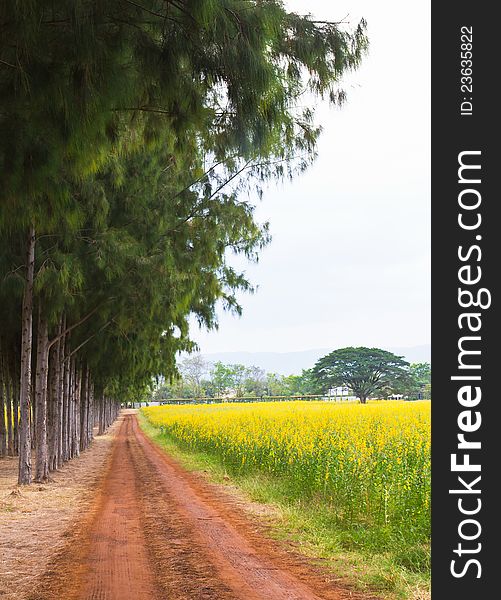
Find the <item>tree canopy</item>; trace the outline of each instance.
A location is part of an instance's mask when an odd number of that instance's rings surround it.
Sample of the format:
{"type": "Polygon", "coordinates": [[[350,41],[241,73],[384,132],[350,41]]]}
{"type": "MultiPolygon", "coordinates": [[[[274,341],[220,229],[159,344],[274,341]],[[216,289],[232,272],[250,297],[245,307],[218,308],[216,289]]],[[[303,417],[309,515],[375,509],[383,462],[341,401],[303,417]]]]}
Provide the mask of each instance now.
{"type": "Polygon", "coordinates": [[[361,403],[365,403],[367,399],[373,395],[390,394],[399,387],[407,384],[409,377],[409,363],[402,358],[390,352],[376,348],[356,347],[348,347],[336,350],[318,360],[312,370],[313,376],[325,390],[340,386],[348,386],[359,398],[361,403]]]}
{"type": "Polygon", "coordinates": [[[179,368],[180,376],[175,378],[171,381],[159,383],[153,386],[150,397],[153,401],[180,398],[264,397],[269,396],[305,396],[321,394],[322,392],[317,382],[313,380],[310,370],[303,370],[302,375],[283,375],[266,371],[258,366],[246,366],[242,364],[225,364],[220,361],[209,363],[201,354],[194,354],[182,360],[179,368]]]}
{"type": "MultiPolygon", "coordinates": [[[[226,309],[241,312],[236,293],[242,290],[252,291],[251,283],[227,262],[230,251],[256,260],[261,248],[271,241],[267,224],[254,221],[254,205],[244,193],[252,188],[259,191],[268,179],[292,177],[314,160],[319,132],[310,103],[303,98],[326,97],[338,105],[346,97],[339,83],[344,73],[359,66],[368,44],[363,21],[353,28],[341,23],[326,23],[287,11],[279,0],[141,0],[93,0],[34,2],[7,0],[0,5],[0,345],[4,378],[9,384],[9,395],[19,396],[20,483],[31,482],[30,415],[37,411],[36,454],[46,454],[47,427],[61,437],[66,408],[60,397],[79,403],[79,390],[94,391],[103,401],[111,396],[126,398],[147,386],[153,375],[172,376],[176,373],[176,353],[195,349],[187,325],[192,316],[209,329],[217,326],[215,306],[221,301],[226,309]],[[67,364],[76,387],[73,395],[63,386],[67,364]],[[36,407],[31,406],[33,378],[38,389],[36,407]],[[54,378],[52,392],[47,392],[50,378],[54,378]]],[[[47,479],[47,458],[42,456],[36,478],[47,479]]]]}

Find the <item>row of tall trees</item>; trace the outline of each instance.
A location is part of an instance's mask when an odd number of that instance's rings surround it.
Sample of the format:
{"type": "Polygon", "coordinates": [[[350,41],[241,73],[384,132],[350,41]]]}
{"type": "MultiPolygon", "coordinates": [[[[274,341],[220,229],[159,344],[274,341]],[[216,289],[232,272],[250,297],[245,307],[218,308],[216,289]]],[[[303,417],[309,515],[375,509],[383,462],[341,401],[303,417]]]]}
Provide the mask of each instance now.
{"type": "Polygon", "coordinates": [[[240,313],[236,292],[252,289],[251,284],[228,264],[228,252],[242,253],[252,260],[269,240],[267,224],[256,224],[246,190],[260,188],[267,179],[295,175],[311,162],[320,130],[313,120],[312,97],[327,96],[336,104],[345,98],[338,82],[345,71],[358,67],[367,46],[364,22],[353,28],[341,23],[317,22],[310,17],[287,12],[279,0],[140,0],[53,0],[34,2],[4,1],[0,7],[0,410],[2,451],[19,453],[19,484],[48,480],[50,471],[88,445],[96,421],[103,430],[117,413],[117,402],[126,400],[147,385],[153,375],[173,376],[177,351],[193,351],[187,325],[190,314],[207,327],[216,327],[215,304],[240,313]],[[30,462],[35,449],[35,470],[30,462]]]}
{"type": "Polygon", "coordinates": [[[242,364],[226,364],[220,361],[212,363],[208,361],[200,354],[194,354],[181,361],[179,367],[180,377],[160,384],[155,385],[151,393],[147,398],[154,401],[159,401],[173,399],[190,399],[204,397],[210,398],[231,397],[290,396],[323,393],[320,385],[313,381],[310,370],[303,370],[301,375],[285,375],[269,372],[257,366],[246,366],[242,364]]]}
{"type": "MultiPolygon", "coordinates": [[[[98,434],[103,434],[116,417],[118,410],[118,404],[104,394],[104,389],[96,390],[88,369],[75,359],[70,349],[65,344],[66,336],[62,335],[55,343],[50,344],[48,355],[44,355],[46,328],[38,322],[35,364],[36,368],[33,378],[32,385],[34,400],[29,416],[29,426],[24,443],[29,444],[30,449],[36,448],[35,481],[48,481],[50,471],[57,469],[66,461],[77,456],[90,445],[94,434],[94,426],[98,427],[98,434]]],[[[0,422],[0,456],[17,456],[21,453],[19,430],[21,416],[19,410],[19,381],[20,377],[16,377],[16,365],[12,371],[3,364],[0,373],[0,408],[5,416],[0,422]]],[[[27,465],[31,470],[31,462],[27,465]]]]}
{"type": "Polygon", "coordinates": [[[143,399],[157,401],[176,399],[190,399],[201,398],[322,395],[331,393],[335,388],[344,388],[348,393],[355,394],[364,404],[368,398],[386,398],[401,396],[411,399],[431,399],[431,367],[429,363],[409,363],[402,358],[382,349],[360,347],[339,349],[323,357],[310,369],[303,369],[301,374],[284,375],[265,371],[261,367],[238,364],[225,364],[220,361],[211,363],[200,354],[193,354],[184,359],[179,366],[180,376],[169,382],[154,385],[150,394],[145,395],[143,399]]]}

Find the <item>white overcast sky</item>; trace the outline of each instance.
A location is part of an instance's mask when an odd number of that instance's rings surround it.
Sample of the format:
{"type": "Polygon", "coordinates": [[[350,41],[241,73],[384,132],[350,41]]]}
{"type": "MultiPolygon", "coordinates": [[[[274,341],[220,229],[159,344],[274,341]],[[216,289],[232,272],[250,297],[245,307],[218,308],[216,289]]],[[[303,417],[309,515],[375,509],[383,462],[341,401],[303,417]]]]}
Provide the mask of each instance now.
{"type": "Polygon", "coordinates": [[[320,20],[340,20],[348,14],[351,22],[356,23],[363,16],[368,22],[370,50],[361,68],[344,81],[349,100],[341,110],[321,105],[318,114],[324,129],[318,148],[319,158],[308,171],[292,182],[269,186],[257,208],[258,221],[270,221],[273,241],[263,252],[257,265],[244,265],[247,276],[260,287],[255,295],[239,295],[245,311],[241,318],[220,311],[220,327],[218,332],[201,332],[193,322],[192,338],[199,343],[201,352],[266,351],[284,352],[358,345],[384,347],[404,347],[430,343],[430,2],[407,2],[400,0],[290,0],[285,3],[289,9],[302,13],[310,12],[320,20]]]}

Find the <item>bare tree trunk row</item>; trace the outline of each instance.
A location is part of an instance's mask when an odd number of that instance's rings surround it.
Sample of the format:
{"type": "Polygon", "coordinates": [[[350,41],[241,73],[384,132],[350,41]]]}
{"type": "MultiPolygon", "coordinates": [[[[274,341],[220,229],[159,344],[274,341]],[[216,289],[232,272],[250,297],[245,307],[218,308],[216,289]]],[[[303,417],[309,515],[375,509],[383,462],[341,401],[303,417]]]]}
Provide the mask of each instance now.
{"type": "Polygon", "coordinates": [[[0,343],[0,415],[5,415],[0,421],[0,457],[20,455],[19,483],[49,482],[51,472],[61,467],[63,463],[80,455],[92,443],[95,427],[101,436],[118,416],[119,406],[114,400],[95,388],[90,369],[72,353],[68,334],[64,336],[65,318],[61,319],[55,331],[51,331],[39,305],[34,348],[35,352],[28,365],[19,363],[9,364],[7,353],[0,343]],[[20,388],[17,383],[21,372],[28,373],[29,369],[30,381],[27,398],[20,398],[20,388]],[[34,452],[34,472],[32,476],[32,445],[34,452]],[[20,410],[20,399],[25,402],[25,411],[20,410]],[[24,438],[19,438],[22,430],[24,438]]]}
{"type": "Polygon", "coordinates": [[[102,394],[99,401],[98,431],[98,435],[103,435],[111,424],[112,424],[117,417],[118,416],[119,408],[118,404],[108,397],[102,394]]]}
{"type": "Polygon", "coordinates": [[[71,331],[88,318],[77,320],[75,324],[68,326],[66,316],[62,315],[58,322],[49,321],[43,296],[34,294],[35,266],[35,228],[31,226],[26,237],[26,258],[25,281],[20,317],[17,323],[18,334],[6,338],[4,329],[0,329],[0,457],[19,455],[18,483],[24,485],[35,482],[48,482],[51,472],[61,467],[64,462],[76,457],[89,446],[93,438],[95,426],[102,435],[117,416],[119,408],[115,401],[95,387],[91,371],[78,353],[83,344],[75,343],[72,349],[71,331]],[[32,322],[35,308],[37,316],[36,323],[32,322]],[[32,470],[32,455],[34,451],[34,474],[32,470]]]}

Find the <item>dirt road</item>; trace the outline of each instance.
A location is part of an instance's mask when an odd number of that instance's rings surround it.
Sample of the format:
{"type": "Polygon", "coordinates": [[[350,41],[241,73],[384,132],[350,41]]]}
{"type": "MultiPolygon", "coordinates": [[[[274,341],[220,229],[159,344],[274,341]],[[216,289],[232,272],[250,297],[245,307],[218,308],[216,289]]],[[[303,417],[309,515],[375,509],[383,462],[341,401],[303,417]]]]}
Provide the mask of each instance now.
{"type": "Polygon", "coordinates": [[[246,517],[230,497],[204,481],[198,476],[187,472],[146,438],[138,426],[135,414],[125,414],[115,443],[109,471],[104,481],[96,509],[72,535],[66,548],[53,560],[53,567],[30,598],[40,600],[353,600],[363,597],[352,591],[337,586],[327,577],[312,569],[306,561],[288,553],[262,535],[258,526],[246,517]]]}

